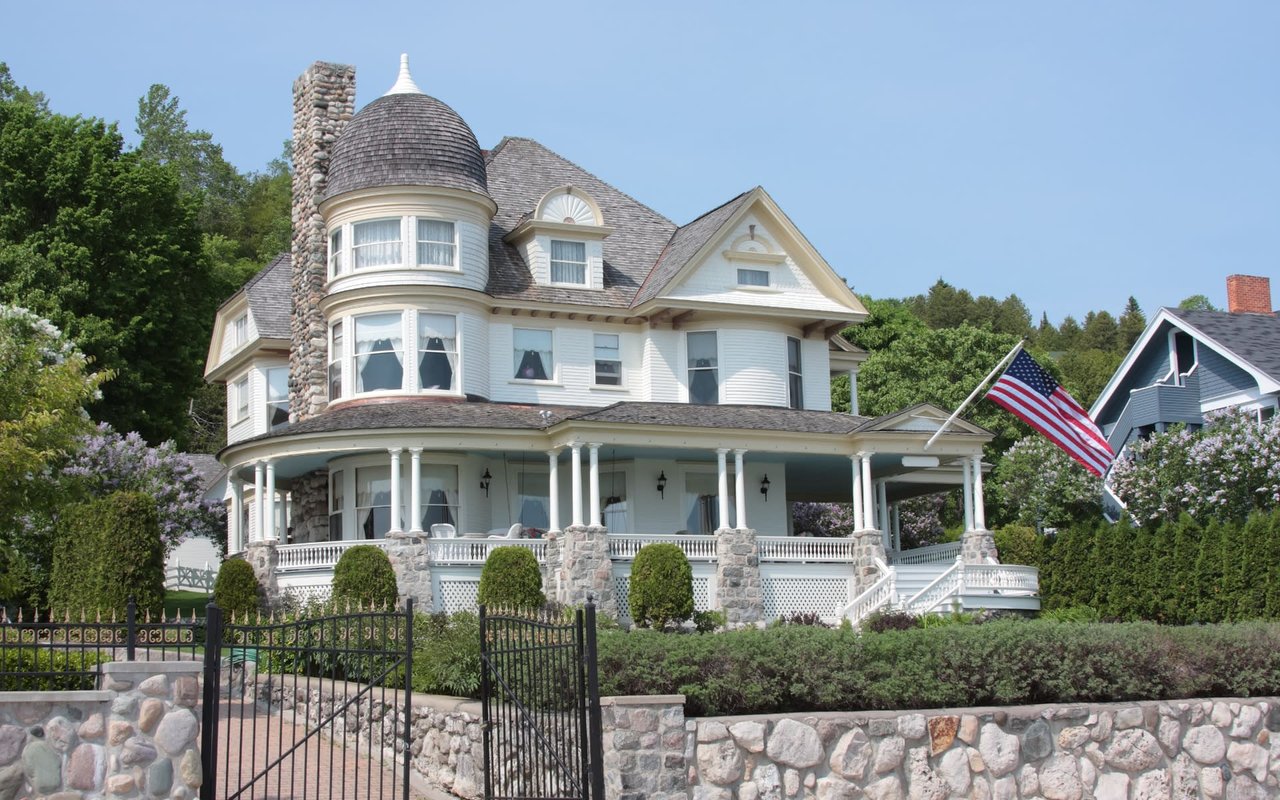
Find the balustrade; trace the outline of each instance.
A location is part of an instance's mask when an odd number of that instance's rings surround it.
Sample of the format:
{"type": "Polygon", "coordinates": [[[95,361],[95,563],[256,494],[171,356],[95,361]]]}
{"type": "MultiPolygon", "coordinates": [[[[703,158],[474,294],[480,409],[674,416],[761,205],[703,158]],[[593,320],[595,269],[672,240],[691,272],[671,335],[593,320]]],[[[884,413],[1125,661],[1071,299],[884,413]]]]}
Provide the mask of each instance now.
{"type": "Polygon", "coordinates": [[[896,565],[911,565],[941,562],[951,562],[962,553],[962,545],[960,541],[927,546],[888,554],[890,563],[896,565]]]}
{"type": "Polygon", "coordinates": [[[333,568],[345,550],[358,545],[371,545],[381,547],[386,546],[383,540],[352,540],[348,541],[340,541],[283,545],[277,547],[278,559],[278,571],[329,569],[333,568]]]}

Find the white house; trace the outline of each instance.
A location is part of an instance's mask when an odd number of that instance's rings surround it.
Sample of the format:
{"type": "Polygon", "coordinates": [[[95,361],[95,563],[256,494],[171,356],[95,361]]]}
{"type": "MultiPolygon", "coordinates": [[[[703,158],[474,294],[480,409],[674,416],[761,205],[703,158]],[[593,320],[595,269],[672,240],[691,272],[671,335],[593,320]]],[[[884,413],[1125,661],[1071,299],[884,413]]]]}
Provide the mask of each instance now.
{"type": "Polygon", "coordinates": [[[760,579],[745,589],[766,617],[803,611],[856,616],[895,601],[923,611],[953,604],[1036,607],[1034,569],[998,565],[982,516],[980,456],[987,432],[959,422],[926,452],[923,445],[946,414],[921,406],[876,419],[831,411],[830,377],[850,374],[854,397],[862,353],[837,334],[868,315],[863,305],[762,187],[749,190],[685,225],[676,224],[533,140],[510,137],[483,151],[466,123],[447,105],[417,89],[404,61],[392,90],[355,112],[354,69],[317,62],[295,82],[294,244],[219,309],[205,377],[227,386],[228,446],[219,457],[230,473],[231,551],[269,546],[272,556],[256,563],[284,592],[323,595],[341,548],[361,541],[415,540],[430,552],[431,604],[444,610],[473,604],[480,563],[490,547],[513,542],[532,548],[547,565],[548,589],[571,601],[587,588],[611,594],[623,614],[630,558],[645,541],[675,541],[691,556],[700,606],[734,605],[742,588],[726,577],[723,538],[737,532],[760,579]],[[961,544],[915,553],[896,552],[892,509],[900,499],[963,485],[970,532],[961,544]],[[795,529],[788,509],[795,500],[851,500],[860,532],[850,539],[814,539],[795,529]],[[611,569],[588,579],[575,571],[581,547],[599,547],[611,569]]]}

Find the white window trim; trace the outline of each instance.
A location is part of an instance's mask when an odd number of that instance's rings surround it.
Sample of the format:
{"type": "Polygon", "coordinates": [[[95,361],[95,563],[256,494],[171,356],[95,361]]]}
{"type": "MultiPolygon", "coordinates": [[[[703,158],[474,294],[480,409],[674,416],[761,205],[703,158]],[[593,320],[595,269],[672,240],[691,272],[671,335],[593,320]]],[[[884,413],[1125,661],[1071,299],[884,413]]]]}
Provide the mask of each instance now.
{"type": "Polygon", "coordinates": [[[235,317],[231,322],[231,349],[235,350],[246,344],[249,338],[248,333],[248,312],[247,311],[235,317]]]}
{"type": "Polygon", "coordinates": [[[713,329],[683,331],[685,335],[681,337],[680,352],[682,369],[681,389],[684,403],[692,404],[690,387],[691,383],[688,350],[688,335],[692,333],[714,333],[716,337],[716,365],[715,369],[717,381],[717,397],[714,405],[724,404],[724,378],[722,337],[719,330],[713,329]]]}
{"type": "Polygon", "coordinates": [[[552,376],[547,379],[531,379],[514,377],[514,361],[510,361],[507,374],[513,376],[508,380],[508,384],[543,386],[561,386],[560,378],[561,372],[561,360],[556,354],[561,352],[561,343],[558,329],[539,326],[513,325],[511,329],[511,338],[508,353],[514,355],[515,349],[514,341],[516,330],[534,330],[550,332],[552,337],[552,376]]]}
{"type": "Polygon", "coordinates": [[[413,335],[414,355],[412,366],[412,374],[411,389],[405,389],[406,392],[428,396],[463,396],[464,381],[463,353],[464,349],[462,320],[457,312],[416,308],[406,310],[406,324],[413,335]],[[422,343],[419,338],[419,316],[428,315],[452,317],[454,321],[454,360],[453,381],[455,388],[451,390],[425,389],[421,386],[420,368],[418,360],[423,352],[422,343]]]}
{"type": "Polygon", "coordinates": [[[407,256],[406,252],[405,217],[387,216],[379,216],[354,221],[348,225],[351,231],[350,239],[344,246],[344,252],[349,253],[350,257],[347,261],[348,269],[345,275],[365,274],[380,271],[404,270],[407,256]],[[386,240],[379,242],[362,245],[356,245],[354,241],[354,229],[366,223],[397,222],[400,232],[397,242],[400,247],[400,258],[398,262],[361,267],[357,265],[356,253],[359,248],[389,244],[394,240],[386,240]]]}
{"type": "Polygon", "coordinates": [[[344,317],[350,327],[343,327],[346,331],[347,351],[344,358],[344,387],[350,385],[350,393],[344,392],[344,399],[355,398],[402,395],[409,394],[410,390],[405,388],[409,380],[408,370],[412,369],[416,370],[416,349],[414,361],[409,364],[407,356],[410,344],[416,345],[416,327],[410,331],[407,327],[410,308],[394,308],[359,313],[344,317]],[[399,313],[401,346],[399,350],[383,351],[375,351],[379,353],[390,352],[399,354],[402,371],[400,388],[379,389],[357,392],[355,382],[358,372],[356,364],[360,355],[370,355],[357,353],[356,322],[358,318],[399,313]],[[345,383],[345,378],[350,375],[352,383],[345,383]]]}
{"type": "Polygon", "coordinates": [[[248,419],[250,415],[251,397],[251,375],[247,372],[232,381],[231,403],[232,425],[237,425],[248,419]]]}
{"type": "Polygon", "coordinates": [[[326,263],[327,275],[330,280],[350,275],[350,244],[351,232],[349,224],[343,224],[329,229],[326,233],[327,258],[326,263]],[[337,253],[333,253],[332,246],[333,238],[336,233],[340,238],[340,247],[337,253]],[[334,267],[339,261],[343,266],[342,272],[335,272],[334,267]]]}
{"type": "Polygon", "coordinates": [[[264,392],[261,406],[264,417],[264,430],[269,432],[273,430],[272,419],[275,402],[283,402],[285,413],[289,413],[290,400],[288,390],[288,379],[289,367],[285,365],[269,365],[262,368],[264,392]],[[284,370],[286,377],[285,396],[282,401],[271,401],[271,373],[276,370],[284,370]]]}
{"type": "MultiPolygon", "coordinates": [[[[342,509],[343,541],[362,539],[357,528],[357,517],[355,509],[357,487],[355,473],[357,469],[371,467],[390,467],[389,455],[384,451],[377,453],[341,457],[328,463],[330,473],[341,470],[343,474],[344,505],[342,509]]],[[[421,455],[422,464],[454,465],[458,470],[458,516],[455,524],[460,535],[473,523],[467,510],[475,500],[469,483],[465,478],[467,469],[472,462],[464,455],[448,452],[424,450],[421,455]]],[[[402,514],[407,521],[410,510],[410,460],[406,453],[401,453],[401,494],[402,514]]]]}
{"type": "Polygon", "coordinates": [[[618,333],[591,331],[591,383],[589,388],[593,390],[614,391],[628,391],[627,382],[628,371],[624,369],[623,348],[623,335],[618,333]],[[596,365],[596,361],[608,359],[597,359],[595,355],[596,347],[594,338],[599,335],[614,336],[618,338],[617,357],[619,384],[602,384],[598,382],[598,376],[596,365]]]}
{"type": "Polygon", "coordinates": [[[459,224],[457,220],[438,217],[416,216],[409,216],[407,226],[412,244],[411,268],[417,270],[457,273],[462,272],[461,265],[461,254],[459,224]],[[431,264],[418,263],[417,256],[419,242],[417,230],[419,221],[429,221],[449,223],[453,229],[454,266],[431,264]]]}
{"type": "MultiPolygon", "coordinates": [[[[592,288],[591,261],[590,250],[586,242],[565,238],[548,238],[546,254],[547,258],[547,272],[548,286],[587,289],[592,288]],[[552,245],[556,242],[574,244],[581,244],[583,248],[583,255],[584,259],[582,262],[584,279],[582,283],[554,281],[553,277],[552,258],[552,245]]],[[[576,265],[580,262],[562,262],[576,265]]]]}
{"type": "Polygon", "coordinates": [[[804,396],[804,358],[803,353],[804,339],[800,337],[787,336],[785,341],[784,358],[787,376],[787,408],[795,410],[801,410],[805,409],[804,396]],[[791,371],[790,354],[792,340],[796,342],[797,358],[796,371],[791,371]],[[799,378],[799,403],[794,402],[797,398],[791,397],[792,377],[799,378]]]}

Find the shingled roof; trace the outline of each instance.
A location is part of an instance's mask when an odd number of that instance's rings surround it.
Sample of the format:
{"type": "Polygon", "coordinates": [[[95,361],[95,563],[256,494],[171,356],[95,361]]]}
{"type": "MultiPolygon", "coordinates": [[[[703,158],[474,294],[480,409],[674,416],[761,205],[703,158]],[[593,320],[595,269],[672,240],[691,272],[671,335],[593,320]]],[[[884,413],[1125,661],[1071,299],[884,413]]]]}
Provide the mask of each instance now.
{"type": "Polygon", "coordinates": [[[290,324],[291,304],[291,256],[287,253],[281,253],[244,285],[243,289],[259,335],[263,338],[290,339],[291,334],[290,324]]]}
{"type": "Polygon", "coordinates": [[[1280,318],[1273,314],[1233,313],[1220,311],[1188,310],[1168,308],[1168,312],[1232,352],[1237,357],[1250,364],[1273,380],[1280,381],[1280,318]]]}
{"type": "Polygon", "coordinates": [[[474,134],[464,120],[448,105],[426,94],[400,93],[385,95],[370,103],[355,115],[334,144],[323,200],[358,189],[388,186],[424,185],[465,190],[488,196],[485,163],[474,134]]]}
{"type": "Polygon", "coordinates": [[[778,431],[798,433],[846,434],[851,432],[867,421],[866,417],[835,412],[800,410],[786,408],[742,405],[698,405],[681,403],[619,402],[601,409],[584,412],[574,416],[575,420],[645,425],[684,426],[704,428],[778,431]]]}
{"type": "Polygon", "coordinates": [[[637,306],[659,295],[690,260],[706,245],[709,240],[743,204],[750,193],[744,192],[721,206],[710,211],[686,225],[679,228],[675,233],[633,300],[632,305],[637,306]]]}

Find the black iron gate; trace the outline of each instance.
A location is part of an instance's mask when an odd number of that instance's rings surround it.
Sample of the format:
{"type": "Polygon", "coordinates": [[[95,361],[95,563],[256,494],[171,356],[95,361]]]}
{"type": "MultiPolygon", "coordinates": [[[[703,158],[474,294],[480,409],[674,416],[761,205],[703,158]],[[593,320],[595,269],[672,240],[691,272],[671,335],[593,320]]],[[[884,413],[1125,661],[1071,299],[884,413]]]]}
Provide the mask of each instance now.
{"type": "Polygon", "coordinates": [[[202,732],[202,800],[246,798],[318,800],[409,800],[413,613],[411,600],[404,611],[363,611],[263,620],[227,620],[215,605],[208,606],[202,732]]]}
{"type": "Polygon", "coordinates": [[[561,613],[548,611],[488,613],[480,606],[485,800],[526,800],[534,798],[556,798],[566,800],[604,800],[601,723],[596,654],[596,609],[590,602],[568,619],[561,613]]]}

